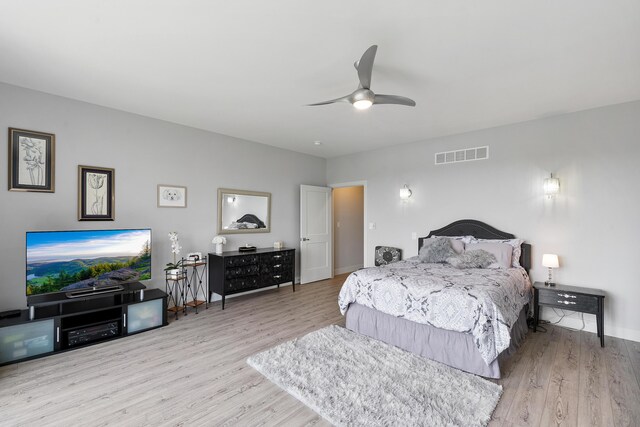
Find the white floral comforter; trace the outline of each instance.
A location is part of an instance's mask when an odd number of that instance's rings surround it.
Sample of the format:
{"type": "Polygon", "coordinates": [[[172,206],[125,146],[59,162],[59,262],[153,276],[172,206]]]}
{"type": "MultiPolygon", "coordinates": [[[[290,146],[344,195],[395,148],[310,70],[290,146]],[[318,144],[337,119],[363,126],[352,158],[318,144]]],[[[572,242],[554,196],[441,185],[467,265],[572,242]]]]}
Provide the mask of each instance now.
{"type": "Polygon", "coordinates": [[[446,264],[426,264],[413,258],[381,267],[366,268],[352,273],[345,282],[339,295],[339,307],[344,316],[350,303],[357,303],[394,316],[448,330],[472,334],[482,358],[489,364],[510,345],[510,331],[524,305],[530,301],[532,294],[532,285],[524,268],[496,269],[458,269],[446,264]]]}

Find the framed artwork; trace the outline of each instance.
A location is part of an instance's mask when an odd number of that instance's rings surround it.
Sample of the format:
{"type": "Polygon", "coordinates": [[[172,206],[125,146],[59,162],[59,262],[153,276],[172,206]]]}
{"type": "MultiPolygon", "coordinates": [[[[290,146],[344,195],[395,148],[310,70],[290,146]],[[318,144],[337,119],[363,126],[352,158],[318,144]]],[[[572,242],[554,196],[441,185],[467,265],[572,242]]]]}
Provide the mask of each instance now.
{"type": "Polygon", "coordinates": [[[169,207],[186,208],[187,204],[187,187],[181,186],[159,184],[157,187],[157,207],[169,207]]]}
{"type": "Polygon", "coordinates": [[[8,182],[10,191],[54,192],[55,143],[55,134],[9,128],[9,177],[8,182]]]}
{"type": "Polygon", "coordinates": [[[115,190],[114,185],[115,181],[114,177],[115,173],[114,169],[88,166],[78,166],[78,221],[109,221],[114,220],[115,190]]]}

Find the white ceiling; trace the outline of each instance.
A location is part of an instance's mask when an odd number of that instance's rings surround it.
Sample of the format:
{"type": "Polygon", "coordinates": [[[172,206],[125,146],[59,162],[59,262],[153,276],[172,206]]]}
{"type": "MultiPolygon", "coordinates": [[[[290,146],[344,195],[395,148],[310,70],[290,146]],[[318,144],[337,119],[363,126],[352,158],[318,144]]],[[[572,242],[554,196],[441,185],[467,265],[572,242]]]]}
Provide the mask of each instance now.
{"type": "Polygon", "coordinates": [[[3,0],[0,6],[0,81],[114,108],[315,155],[329,157],[585,109],[640,99],[640,0],[494,1],[282,0],[270,1],[224,0],[76,0],[3,0]],[[408,96],[417,101],[417,107],[380,105],[360,112],[345,103],[316,107],[302,105],[347,95],[357,87],[357,76],[352,64],[371,44],[379,44],[372,82],[374,92],[408,96]],[[313,146],[313,140],[322,140],[323,146],[313,146]]]}

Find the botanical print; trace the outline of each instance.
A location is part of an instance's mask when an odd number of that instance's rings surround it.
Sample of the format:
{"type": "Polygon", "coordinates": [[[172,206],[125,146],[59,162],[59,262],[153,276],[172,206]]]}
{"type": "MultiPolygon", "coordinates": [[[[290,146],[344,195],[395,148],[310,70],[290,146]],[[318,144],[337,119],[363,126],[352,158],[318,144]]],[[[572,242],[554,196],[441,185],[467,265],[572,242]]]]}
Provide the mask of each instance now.
{"type": "Polygon", "coordinates": [[[12,191],[39,192],[54,192],[55,170],[55,135],[47,133],[13,128],[9,128],[8,161],[9,182],[8,189],[12,191]]]}
{"type": "Polygon", "coordinates": [[[19,151],[18,158],[18,184],[22,185],[39,186],[45,186],[46,182],[46,140],[36,138],[20,136],[18,147],[19,151]]]}
{"type": "Polygon", "coordinates": [[[90,215],[108,215],[107,206],[107,186],[108,174],[89,172],[86,175],[86,189],[85,214],[90,215]]]}

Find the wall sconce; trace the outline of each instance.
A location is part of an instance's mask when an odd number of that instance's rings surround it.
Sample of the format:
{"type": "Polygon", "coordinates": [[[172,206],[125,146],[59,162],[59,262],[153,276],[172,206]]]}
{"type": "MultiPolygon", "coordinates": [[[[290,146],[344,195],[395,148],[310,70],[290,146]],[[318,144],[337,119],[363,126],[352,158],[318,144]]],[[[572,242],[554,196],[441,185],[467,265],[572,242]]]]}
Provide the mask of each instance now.
{"type": "Polygon", "coordinates": [[[544,192],[545,196],[549,199],[554,198],[559,192],[560,187],[559,178],[554,178],[552,174],[550,177],[545,179],[543,184],[544,192]]]}
{"type": "Polygon", "coordinates": [[[412,191],[408,188],[409,187],[405,184],[403,188],[400,189],[399,193],[400,197],[402,200],[406,200],[410,198],[412,194],[412,191]]]}

